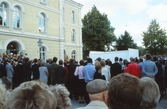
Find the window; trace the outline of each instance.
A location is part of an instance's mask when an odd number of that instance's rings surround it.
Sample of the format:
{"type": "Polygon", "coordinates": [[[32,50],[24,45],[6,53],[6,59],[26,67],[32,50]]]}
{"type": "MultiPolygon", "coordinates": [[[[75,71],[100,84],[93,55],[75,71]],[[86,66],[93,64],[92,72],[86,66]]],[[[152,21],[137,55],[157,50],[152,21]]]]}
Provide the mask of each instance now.
{"type": "Polygon", "coordinates": [[[4,26],[8,26],[8,18],[9,20],[8,16],[9,18],[8,12],[8,8],[7,4],[3,3],[1,3],[0,6],[0,25],[4,26]]]}
{"type": "Polygon", "coordinates": [[[71,53],[71,59],[72,59],[76,60],[76,51],[74,49],[71,53]]]}
{"type": "Polygon", "coordinates": [[[76,12],[72,11],[72,23],[75,23],[75,13],[76,12]]]}
{"type": "Polygon", "coordinates": [[[46,3],[46,0],[40,0],[41,3],[46,3]]]}
{"type": "Polygon", "coordinates": [[[75,29],[72,29],[71,40],[73,42],[75,42],[75,29]]]}
{"type": "Polygon", "coordinates": [[[46,32],[46,16],[42,13],[40,13],[39,16],[39,31],[42,32],[46,32]]]}
{"type": "Polygon", "coordinates": [[[16,6],[15,8],[14,6],[13,19],[13,27],[16,28],[21,28],[21,13],[20,8],[16,6]]]}

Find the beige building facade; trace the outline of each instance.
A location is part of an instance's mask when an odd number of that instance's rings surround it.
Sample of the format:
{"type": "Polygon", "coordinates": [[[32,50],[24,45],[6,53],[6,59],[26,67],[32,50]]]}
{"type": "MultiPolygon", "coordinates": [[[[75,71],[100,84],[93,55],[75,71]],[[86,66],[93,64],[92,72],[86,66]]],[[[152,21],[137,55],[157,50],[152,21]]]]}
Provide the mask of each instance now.
{"type": "Polygon", "coordinates": [[[40,58],[43,60],[45,60],[49,58],[53,58],[55,55],[59,59],[65,59],[65,57],[74,58],[72,59],[78,60],[82,59],[82,35],[81,14],[81,10],[83,5],[72,0],[0,0],[0,53],[6,53],[23,54],[28,53],[29,59],[40,58]],[[38,42],[40,38],[43,43],[42,46],[38,46],[37,42],[38,42]]]}

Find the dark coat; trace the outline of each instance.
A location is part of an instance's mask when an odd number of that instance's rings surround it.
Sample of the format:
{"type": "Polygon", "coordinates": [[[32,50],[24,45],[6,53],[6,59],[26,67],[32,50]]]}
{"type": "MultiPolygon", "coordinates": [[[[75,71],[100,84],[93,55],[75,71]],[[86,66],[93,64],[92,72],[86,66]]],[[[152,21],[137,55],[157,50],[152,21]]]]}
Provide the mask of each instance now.
{"type": "Polygon", "coordinates": [[[39,67],[41,67],[37,64],[33,64],[32,67],[33,76],[33,80],[39,79],[39,67]]]}
{"type": "Polygon", "coordinates": [[[64,67],[60,66],[59,65],[56,69],[55,67],[55,76],[56,74],[55,83],[58,84],[65,84],[66,70],[64,67]]]}
{"type": "Polygon", "coordinates": [[[100,73],[96,71],[94,75],[94,79],[101,79],[106,80],[105,76],[100,73]]]}
{"type": "Polygon", "coordinates": [[[74,75],[74,74],[76,67],[75,63],[69,63],[71,64],[67,65],[68,71],[68,80],[74,80],[78,79],[78,77],[74,75]]]}
{"type": "Polygon", "coordinates": [[[29,63],[23,63],[23,71],[24,81],[30,81],[31,79],[31,68],[29,63]]]}
{"type": "Polygon", "coordinates": [[[0,78],[5,77],[3,76],[7,76],[6,72],[6,68],[4,64],[0,64],[0,78]]]}
{"type": "Polygon", "coordinates": [[[22,64],[17,64],[15,68],[14,66],[14,71],[13,84],[13,88],[14,88],[20,85],[23,81],[23,68],[22,64]]]}
{"type": "Polygon", "coordinates": [[[49,72],[48,80],[48,84],[51,85],[55,85],[55,81],[56,75],[55,74],[55,70],[59,65],[55,63],[52,63],[48,68],[48,74],[49,72]]]}
{"type": "Polygon", "coordinates": [[[111,69],[110,74],[111,72],[111,78],[117,75],[118,74],[122,73],[122,66],[118,63],[113,63],[111,66],[110,71],[111,69]]]}

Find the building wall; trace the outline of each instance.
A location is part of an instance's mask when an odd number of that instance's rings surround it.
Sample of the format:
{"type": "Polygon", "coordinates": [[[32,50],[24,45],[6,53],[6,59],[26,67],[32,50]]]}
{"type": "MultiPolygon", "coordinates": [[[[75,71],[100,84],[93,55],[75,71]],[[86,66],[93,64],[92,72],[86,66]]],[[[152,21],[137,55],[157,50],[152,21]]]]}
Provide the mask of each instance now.
{"type": "Polygon", "coordinates": [[[40,0],[1,0],[0,3],[4,2],[8,4],[9,4],[9,26],[4,26],[0,25],[0,53],[5,53],[7,49],[7,45],[11,42],[14,42],[18,44],[20,48],[18,53],[22,52],[24,53],[28,53],[29,57],[33,59],[34,58],[39,58],[39,48],[37,44],[38,39],[42,39],[43,43],[43,45],[46,49],[46,58],[53,58],[51,57],[56,56],[60,59],[64,59],[64,51],[65,49],[67,55],[71,58],[71,53],[74,49],[76,52],[77,57],[76,61],[82,59],[82,44],[81,23],[81,17],[80,13],[81,11],[82,5],[71,0],[46,0],[46,3],[41,3],[40,0]],[[21,13],[22,19],[22,28],[13,28],[13,7],[15,6],[18,5],[22,10],[22,15],[21,13]],[[46,32],[40,32],[39,29],[39,13],[44,13],[46,16],[46,32]],[[74,42],[71,41],[71,35],[72,29],[75,29],[76,33],[75,35],[76,41],[74,42]],[[72,23],[72,9],[75,13],[75,23],[72,23]],[[63,31],[64,29],[65,27],[65,32],[63,31]],[[65,12],[62,10],[65,9],[65,12]]]}

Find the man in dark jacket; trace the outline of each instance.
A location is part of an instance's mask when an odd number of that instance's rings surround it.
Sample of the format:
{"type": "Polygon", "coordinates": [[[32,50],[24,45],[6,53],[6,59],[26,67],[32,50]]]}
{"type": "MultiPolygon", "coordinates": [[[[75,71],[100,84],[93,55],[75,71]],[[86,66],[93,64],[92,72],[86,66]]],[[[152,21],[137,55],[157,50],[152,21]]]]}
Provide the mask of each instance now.
{"type": "Polygon", "coordinates": [[[33,78],[33,80],[35,80],[39,79],[39,67],[40,67],[38,63],[37,65],[37,59],[35,57],[34,62],[32,66],[33,78]]]}
{"type": "Polygon", "coordinates": [[[110,70],[111,76],[111,78],[117,75],[118,74],[122,73],[122,67],[119,63],[118,61],[118,57],[115,57],[115,63],[112,64],[110,69],[111,71],[110,70]]]}
{"type": "Polygon", "coordinates": [[[55,75],[56,75],[55,79],[55,83],[58,84],[64,84],[65,85],[66,69],[63,67],[63,60],[59,60],[59,65],[56,69],[55,67],[55,75]]]}

